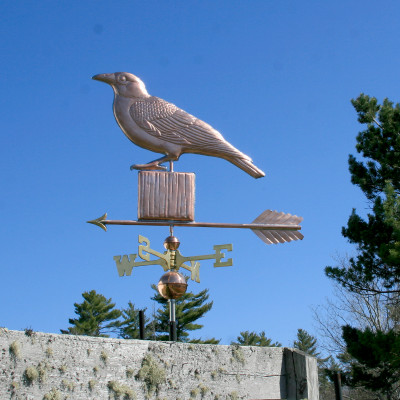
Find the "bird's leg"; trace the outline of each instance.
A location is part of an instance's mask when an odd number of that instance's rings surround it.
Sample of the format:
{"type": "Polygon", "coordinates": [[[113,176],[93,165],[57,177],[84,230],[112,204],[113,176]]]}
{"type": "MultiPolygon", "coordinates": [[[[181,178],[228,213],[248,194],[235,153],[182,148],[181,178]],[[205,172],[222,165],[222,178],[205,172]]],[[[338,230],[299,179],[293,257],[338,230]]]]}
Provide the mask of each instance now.
{"type": "Polygon", "coordinates": [[[167,170],[166,166],[161,166],[162,163],[169,161],[177,160],[177,157],[176,157],[168,155],[153,161],[146,164],[136,164],[131,166],[130,169],[133,170],[167,170]]]}

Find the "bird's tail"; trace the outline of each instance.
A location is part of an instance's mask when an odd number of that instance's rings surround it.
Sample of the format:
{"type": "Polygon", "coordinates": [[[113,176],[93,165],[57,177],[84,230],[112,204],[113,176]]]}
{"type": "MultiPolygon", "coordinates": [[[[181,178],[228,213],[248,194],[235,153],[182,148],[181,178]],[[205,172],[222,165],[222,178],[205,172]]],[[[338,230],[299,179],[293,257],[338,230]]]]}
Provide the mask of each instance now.
{"type": "Polygon", "coordinates": [[[247,173],[255,178],[260,178],[265,176],[265,173],[253,164],[251,159],[247,158],[229,158],[228,160],[235,165],[247,173]]]}

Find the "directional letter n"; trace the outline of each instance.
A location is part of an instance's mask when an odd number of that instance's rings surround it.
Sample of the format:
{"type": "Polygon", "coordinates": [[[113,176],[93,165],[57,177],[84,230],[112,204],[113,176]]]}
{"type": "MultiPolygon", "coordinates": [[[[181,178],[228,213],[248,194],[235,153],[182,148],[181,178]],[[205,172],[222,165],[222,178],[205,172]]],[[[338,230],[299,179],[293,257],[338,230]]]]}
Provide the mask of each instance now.
{"type": "Polygon", "coordinates": [[[123,255],[121,260],[121,255],[115,256],[112,258],[115,260],[119,276],[121,277],[125,275],[130,277],[133,268],[135,265],[136,254],[130,254],[130,258],[129,259],[128,255],[123,255]]]}

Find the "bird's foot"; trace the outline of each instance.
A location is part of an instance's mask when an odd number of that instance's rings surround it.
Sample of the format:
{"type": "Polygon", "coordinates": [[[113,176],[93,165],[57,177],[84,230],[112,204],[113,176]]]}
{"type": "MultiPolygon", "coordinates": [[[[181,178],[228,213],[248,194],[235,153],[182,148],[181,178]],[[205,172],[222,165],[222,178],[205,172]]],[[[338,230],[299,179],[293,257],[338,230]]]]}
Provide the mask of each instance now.
{"type": "Polygon", "coordinates": [[[146,171],[153,170],[157,170],[166,171],[167,169],[167,167],[159,165],[158,163],[149,163],[147,164],[135,164],[130,166],[130,170],[148,170],[146,171]]]}

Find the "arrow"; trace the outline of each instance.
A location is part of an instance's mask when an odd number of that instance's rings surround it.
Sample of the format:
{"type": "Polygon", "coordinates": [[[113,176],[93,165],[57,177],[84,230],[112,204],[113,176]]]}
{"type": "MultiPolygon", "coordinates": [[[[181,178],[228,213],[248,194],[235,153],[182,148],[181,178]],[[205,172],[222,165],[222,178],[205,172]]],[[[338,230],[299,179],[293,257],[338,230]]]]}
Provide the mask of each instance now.
{"type": "Polygon", "coordinates": [[[266,210],[251,223],[247,224],[223,223],[193,222],[187,222],[171,220],[161,221],[146,221],[124,220],[107,220],[107,213],[96,219],[87,222],[98,226],[107,231],[106,225],[124,225],[165,226],[196,227],[219,228],[228,228],[251,229],[261,240],[267,244],[272,244],[283,243],[298,240],[302,240],[304,236],[299,231],[301,228],[300,224],[303,218],[287,213],[279,212],[270,210],[266,210]]]}

